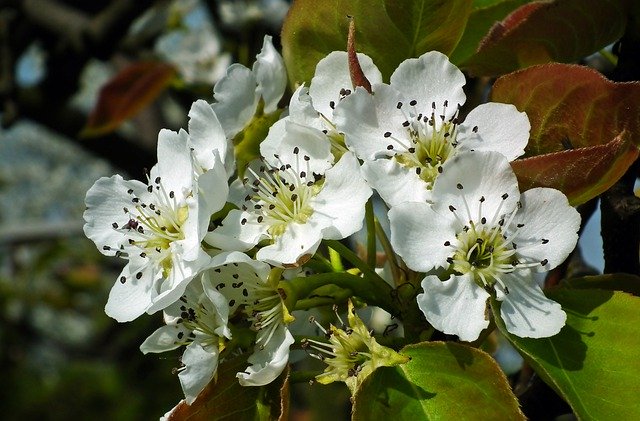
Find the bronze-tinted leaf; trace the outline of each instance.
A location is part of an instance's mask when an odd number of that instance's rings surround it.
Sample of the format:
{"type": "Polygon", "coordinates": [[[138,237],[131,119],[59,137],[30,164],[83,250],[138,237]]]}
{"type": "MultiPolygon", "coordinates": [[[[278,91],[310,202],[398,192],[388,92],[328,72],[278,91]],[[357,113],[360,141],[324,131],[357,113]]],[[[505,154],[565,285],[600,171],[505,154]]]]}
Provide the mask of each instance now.
{"type": "Polygon", "coordinates": [[[171,84],[177,73],[175,68],[169,64],[162,62],[150,61],[135,63],[123,69],[106,84],[101,89],[97,103],[90,115],[87,124],[80,135],[84,137],[91,137],[103,135],[116,129],[125,121],[135,115],[142,109],[153,101],[171,84]]]}
{"type": "Polygon", "coordinates": [[[220,364],[217,373],[217,380],[210,382],[191,405],[187,405],[185,401],[180,402],[170,415],[169,421],[204,421],[224,419],[234,419],[267,421],[288,419],[289,397],[289,372],[288,368],[275,380],[268,385],[260,387],[245,387],[240,385],[236,377],[236,373],[245,369],[247,365],[246,358],[238,357],[220,364]]]}
{"type": "Polygon", "coordinates": [[[460,66],[475,75],[490,76],[502,74],[529,66],[553,61],[572,62],[593,53],[619,39],[624,32],[628,17],[628,2],[624,0],[555,0],[551,1],[538,1],[526,4],[515,10],[503,20],[495,24],[479,45],[476,53],[462,62],[460,66]]]}
{"type": "Polygon", "coordinates": [[[621,177],[638,156],[637,144],[640,140],[640,82],[615,83],[608,80],[595,70],[580,66],[555,63],[533,67],[503,76],[495,82],[491,97],[492,101],[512,103],[521,111],[526,112],[531,122],[531,135],[524,159],[512,163],[523,189],[538,186],[554,187],[563,191],[574,205],[585,202],[606,190],[621,177]]]}

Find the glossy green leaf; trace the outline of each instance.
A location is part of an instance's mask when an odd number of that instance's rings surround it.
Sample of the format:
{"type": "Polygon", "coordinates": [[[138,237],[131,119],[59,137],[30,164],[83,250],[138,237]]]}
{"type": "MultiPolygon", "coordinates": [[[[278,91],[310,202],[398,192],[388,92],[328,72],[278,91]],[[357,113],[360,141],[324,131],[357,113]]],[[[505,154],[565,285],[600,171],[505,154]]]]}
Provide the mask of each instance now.
{"type": "Polygon", "coordinates": [[[162,62],[137,62],[125,68],[104,85],[100,91],[97,103],[90,115],[87,124],[79,136],[90,137],[103,135],[116,129],[126,120],[136,115],[139,111],[152,102],[172,83],[177,74],[176,70],[172,65],[162,62]]]}
{"type": "Polygon", "coordinates": [[[502,20],[513,11],[531,0],[490,0],[486,1],[475,1],[473,10],[470,15],[465,29],[463,35],[455,49],[451,54],[450,59],[455,65],[465,61],[475,53],[482,40],[489,32],[493,25],[497,22],[502,20]]]}
{"type": "Polygon", "coordinates": [[[640,276],[624,273],[617,273],[615,274],[607,274],[568,279],[562,280],[562,285],[574,289],[598,289],[622,291],[632,294],[636,296],[640,296],[640,276]]]}
{"type": "Polygon", "coordinates": [[[246,358],[239,357],[220,364],[217,372],[218,378],[206,386],[192,405],[188,405],[182,400],[171,414],[168,421],[203,421],[227,419],[266,421],[288,419],[289,380],[288,375],[288,369],[269,385],[261,387],[244,387],[239,384],[235,374],[239,371],[243,371],[247,366],[246,358]]]}
{"type": "Polygon", "coordinates": [[[609,81],[596,71],[582,66],[555,63],[534,67],[503,76],[495,82],[491,97],[491,101],[513,103],[519,110],[527,113],[532,126],[529,144],[526,149],[526,156],[533,158],[516,161],[512,163],[523,189],[538,186],[554,187],[563,191],[574,205],[582,203],[600,194],[616,182],[638,156],[638,149],[629,142],[640,140],[640,82],[617,83],[609,81]]]}
{"type": "Polygon", "coordinates": [[[566,400],[580,419],[599,420],[627,420],[640,419],[640,400],[637,395],[640,387],[640,298],[625,293],[593,289],[575,290],[562,288],[552,292],[547,295],[562,305],[568,316],[567,323],[560,333],[550,338],[539,339],[521,338],[509,334],[498,316],[499,312],[495,305],[494,315],[499,328],[540,376],[566,400]]]}
{"type": "Polygon", "coordinates": [[[318,61],[334,50],[347,51],[348,16],[354,16],[356,31],[356,49],[369,55],[387,80],[399,63],[408,58],[418,56],[428,51],[435,50],[448,54],[454,49],[464,29],[472,4],[471,0],[450,1],[434,0],[408,0],[400,2],[395,0],[295,0],[284,23],[282,34],[283,54],[292,85],[310,81],[318,61]]]}
{"type": "Polygon", "coordinates": [[[553,61],[572,62],[597,51],[619,39],[624,32],[628,17],[627,0],[555,0],[553,1],[537,1],[522,6],[501,21],[496,23],[480,43],[476,53],[461,63],[461,67],[475,75],[490,76],[503,74],[529,66],[553,61]]]}
{"type": "Polygon", "coordinates": [[[481,350],[456,343],[430,342],[407,346],[399,352],[412,358],[408,363],[393,367],[380,368],[364,381],[354,398],[352,420],[375,420],[390,419],[395,420],[458,419],[462,420],[475,419],[497,419],[513,420],[524,419],[505,376],[492,358],[481,350]]]}

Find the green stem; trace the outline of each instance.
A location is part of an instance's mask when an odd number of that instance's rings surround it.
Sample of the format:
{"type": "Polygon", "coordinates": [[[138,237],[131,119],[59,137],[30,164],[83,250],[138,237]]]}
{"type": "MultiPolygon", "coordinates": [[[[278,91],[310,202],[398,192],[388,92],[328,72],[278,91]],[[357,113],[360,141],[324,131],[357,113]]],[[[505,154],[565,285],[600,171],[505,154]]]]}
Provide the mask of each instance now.
{"type": "Polygon", "coordinates": [[[406,281],[404,274],[399,265],[396,255],[390,242],[380,223],[376,217],[375,222],[375,228],[377,237],[381,244],[386,256],[389,263],[390,268],[392,275],[393,280],[396,288],[400,285],[404,284],[406,281]]]}
{"type": "Polygon", "coordinates": [[[380,307],[392,314],[398,314],[399,312],[392,298],[391,287],[378,277],[378,281],[343,272],[344,273],[325,273],[302,277],[294,278],[288,281],[282,281],[278,287],[285,293],[285,303],[288,309],[296,309],[298,301],[308,298],[314,290],[326,285],[332,284],[341,288],[352,291],[354,296],[364,299],[368,304],[380,307]]]}
{"type": "Polygon", "coordinates": [[[331,266],[334,272],[343,272],[344,270],[340,254],[338,252],[331,248],[329,248],[329,254],[331,266]]]}
{"type": "Polygon", "coordinates": [[[295,304],[295,310],[306,310],[314,308],[336,304],[345,302],[345,301],[354,294],[350,289],[341,289],[330,296],[320,296],[316,297],[299,299],[295,304]]]}
{"type": "Polygon", "coordinates": [[[375,218],[373,205],[373,201],[370,197],[365,206],[365,216],[367,235],[367,263],[370,268],[376,268],[376,241],[375,218]]]}

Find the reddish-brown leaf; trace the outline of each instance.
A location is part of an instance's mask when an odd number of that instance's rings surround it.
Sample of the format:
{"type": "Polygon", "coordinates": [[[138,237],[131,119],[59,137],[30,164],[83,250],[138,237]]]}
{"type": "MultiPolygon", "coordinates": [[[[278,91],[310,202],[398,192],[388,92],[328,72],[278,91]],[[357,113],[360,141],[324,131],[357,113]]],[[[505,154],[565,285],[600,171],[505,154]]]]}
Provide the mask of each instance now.
{"type": "Polygon", "coordinates": [[[125,121],[135,115],[142,109],[156,99],[170,84],[177,74],[176,69],[171,65],[163,62],[149,61],[135,63],[123,69],[106,84],[101,89],[97,103],[90,115],[87,124],[80,135],[84,137],[90,137],[99,136],[114,130],[125,121]]]}
{"type": "Polygon", "coordinates": [[[179,403],[169,416],[169,421],[204,421],[222,419],[280,420],[280,421],[288,419],[289,400],[289,372],[288,368],[275,380],[267,386],[257,387],[245,387],[240,385],[236,377],[236,373],[245,369],[247,365],[246,358],[238,357],[218,365],[217,378],[210,382],[191,405],[187,405],[184,400],[179,403]]]}
{"type": "Polygon", "coordinates": [[[514,162],[513,166],[523,187],[546,186],[560,189],[568,196],[572,204],[579,204],[603,192],[619,179],[638,156],[637,146],[640,142],[640,82],[617,83],[609,81],[596,71],[582,66],[555,63],[533,67],[501,77],[495,83],[492,94],[492,101],[512,103],[521,111],[526,112],[531,122],[531,137],[525,153],[528,158],[514,162]]]}
{"type": "Polygon", "coordinates": [[[514,161],[511,164],[518,178],[520,189],[524,191],[533,187],[551,187],[560,190],[568,197],[571,204],[576,205],[583,203],[604,192],[620,178],[637,158],[639,153],[637,147],[627,139],[626,131],[607,144],[540,155],[514,161]]]}
{"type": "Polygon", "coordinates": [[[534,2],[521,6],[500,22],[496,23],[480,43],[475,54],[462,62],[460,66],[475,75],[490,76],[498,75],[529,66],[553,61],[572,62],[597,51],[620,38],[624,32],[628,17],[628,0],[549,0],[534,2]]]}

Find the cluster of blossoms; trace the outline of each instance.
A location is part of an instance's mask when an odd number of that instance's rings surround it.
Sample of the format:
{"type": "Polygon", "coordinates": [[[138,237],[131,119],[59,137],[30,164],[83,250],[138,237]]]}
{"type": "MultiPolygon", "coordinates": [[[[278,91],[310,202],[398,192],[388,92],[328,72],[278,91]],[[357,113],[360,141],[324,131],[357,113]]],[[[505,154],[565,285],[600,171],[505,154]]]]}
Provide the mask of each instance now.
{"type": "MultiPolygon", "coordinates": [[[[372,90],[352,85],[346,52],[333,52],[321,61],[309,86],[300,86],[292,95],[287,111],[277,108],[288,86],[282,58],[267,37],[252,69],[233,63],[215,86],[212,104],[200,99],[192,105],[187,132],[160,131],[158,142],[158,163],[148,172],[148,182],[127,181],[118,175],[98,180],[86,195],[85,234],[106,254],[128,260],[111,291],[105,311],[121,323],[162,310],[165,323],[140,346],[143,352],[161,352],[185,346],[179,378],[189,405],[215,376],[218,362],[242,354],[249,354],[247,369],[236,374],[241,385],[254,386],[269,384],[285,369],[294,339],[289,329],[295,304],[287,301],[284,285],[315,257],[323,240],[343,240],[362,229],[366,204],[375,192],[387,205],[392,249],[412,271],[420,274],[422,291],[415,302],[433,328],[466,341],[476,340],[489,325],[488,300],[501,301],[500,315],[508,331],[522,337],[548,337],[560,331],[567,317],[558,304],[545,297],[534,277],[537,272],[548,271],[564,261],[576,244],[580,218],[560,191],[541,187],[521,193],[509,162],[524,153],[530,128],[527,116],[508,104],[489,103],[479,106],[462,119],[464,75],[441,54],[436,51],[402,62],[386,84],[370,57],[359,54],[358,59],[372,90]],[[234,146],[251,142],[259,146],[260,156],[245,165],[234,146]]],[[[317,381],[345,381],[353,390],[377,366],[404,363],[406,358],[376,343],[349,305],[349,328],[325,330],[329,343],[308,339],[301,345],[327,354],[328,369],[317,381]]]]}

